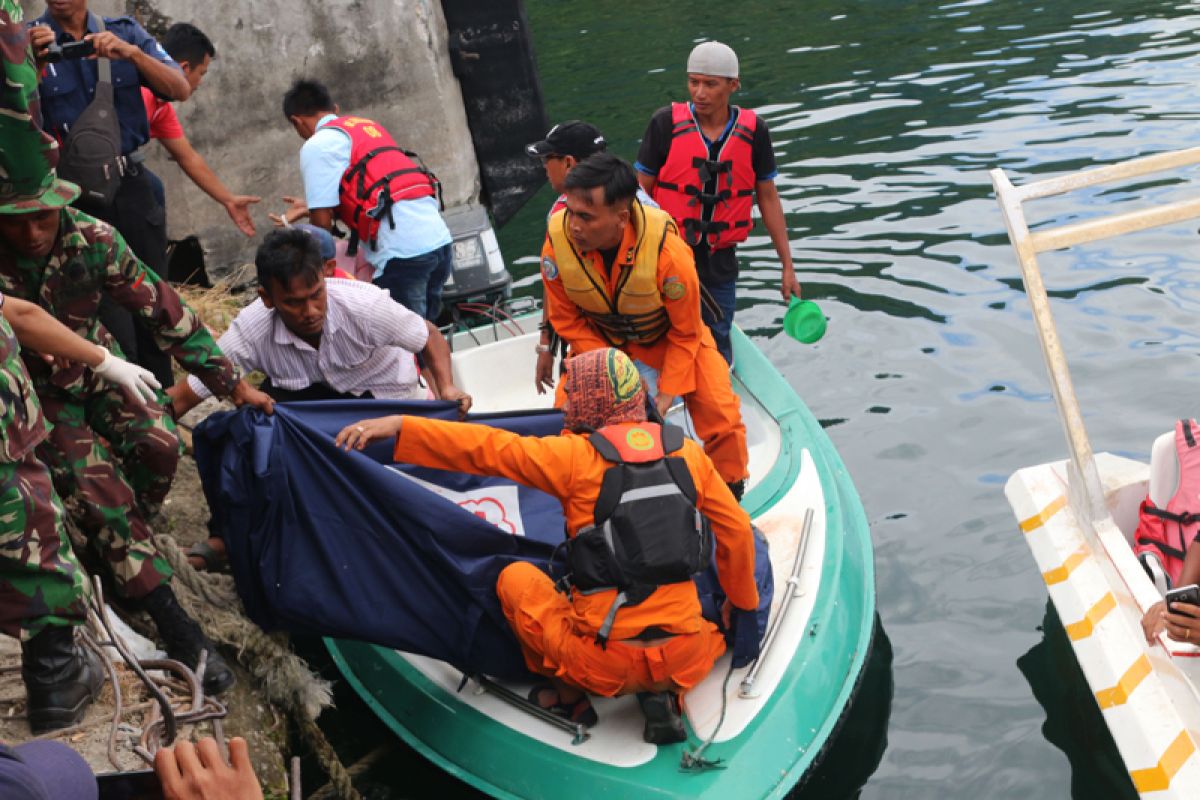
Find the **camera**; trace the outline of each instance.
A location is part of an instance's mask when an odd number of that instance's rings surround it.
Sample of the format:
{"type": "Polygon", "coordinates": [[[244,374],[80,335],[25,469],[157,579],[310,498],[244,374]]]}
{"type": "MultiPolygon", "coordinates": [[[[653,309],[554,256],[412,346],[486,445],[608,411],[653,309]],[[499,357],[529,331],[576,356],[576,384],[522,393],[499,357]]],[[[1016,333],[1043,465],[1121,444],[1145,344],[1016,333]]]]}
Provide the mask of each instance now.
{"type": "Polygon", "coordinates": [[[93,44],[89,39],[61,44],[55,43],[48,46],[45,53],[45,59],[47,63],[55,63],[67,60],[77,60],[93,55],[95,51],[93,44]]]}

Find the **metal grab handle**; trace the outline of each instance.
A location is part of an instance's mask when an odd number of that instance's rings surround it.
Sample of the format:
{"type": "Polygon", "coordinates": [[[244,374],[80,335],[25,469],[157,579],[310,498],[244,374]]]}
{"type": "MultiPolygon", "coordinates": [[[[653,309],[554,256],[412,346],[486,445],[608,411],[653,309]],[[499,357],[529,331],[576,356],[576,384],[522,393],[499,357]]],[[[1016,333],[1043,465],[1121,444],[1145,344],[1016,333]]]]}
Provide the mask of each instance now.
{"type": "Polygon", "coordinates": [[[778,612],[771,621],[758,656],[749,672],[739,685],[738,696],[746,700],[759,696],[754,687],[760,670],[771,650],[793,598],[799,594],[799,576],[806,556],[814,514],[813,507],[808,507],[805,511],[800,542],[791,572],[786,582],[788,589],[780,605],[778,612]]]}

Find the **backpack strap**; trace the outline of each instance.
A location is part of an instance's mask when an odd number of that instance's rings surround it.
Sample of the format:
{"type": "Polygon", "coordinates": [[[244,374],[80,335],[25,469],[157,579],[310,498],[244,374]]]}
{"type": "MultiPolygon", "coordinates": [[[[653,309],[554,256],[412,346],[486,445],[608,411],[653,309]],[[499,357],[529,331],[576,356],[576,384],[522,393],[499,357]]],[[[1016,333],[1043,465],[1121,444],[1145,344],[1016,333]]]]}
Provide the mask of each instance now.
{"type": "Polygon", "coordinates": [[[685,436],[682,428],[678,426],[663,424],[661,427],[661,440],[663,448],[663,452],[668,455],[677,451],[682,448],[685,436]]]}
{"type": "MultiPolygon", "coordinates": [[[[97,58],[98,76],[98,81],[112,84],[111,64],[110,59],[103,57],[97,58]]],[[[101,33],[107,30],[106,25],[102,17],[89,10],[88,13],[89,20],[95,23],[101,33]]]]}
{"type": "Polygon", "coordinates": [[[611,462],[619,464],[624,462],[619,450],[602,434],[598,431],[591,433],[588,438],[589,442],[599,453],[602,457],[611,462]]]}
{"type": "Polygon", "coordinates": [[[1180,427],[1185,438],[1187,446],[1190,448],[1194,448],[1197,444],[1192,425],[1192,421],[1189,419],[1181,419],[1179,422],[1180,427]]]}
{"type": "Polygon", "coordinates": [[[594,509],[594,523],[598,526],[603,525],[610,517],[621,499],[624,487],[623,475],[624,469],[623,464],[619,463],[605,471],[594,509]]]}

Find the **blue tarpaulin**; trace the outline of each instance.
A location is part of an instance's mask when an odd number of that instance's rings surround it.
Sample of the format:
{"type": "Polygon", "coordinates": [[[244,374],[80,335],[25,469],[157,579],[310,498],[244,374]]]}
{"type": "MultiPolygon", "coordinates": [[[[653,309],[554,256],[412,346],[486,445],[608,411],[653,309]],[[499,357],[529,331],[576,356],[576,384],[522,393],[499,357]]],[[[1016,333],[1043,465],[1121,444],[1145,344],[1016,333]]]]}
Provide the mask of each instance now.
{"type": "MultiPolygon", "coordinates": [[[[371,417],[405,413],[452,420],[456,408],[450,403],[365,400],[278,404],[272,417],[248,410],[213,415],[194,431],[196,459],[217,532],[225,538],[236,584],[249,618],[265,629],[362,640],[444,660],[463,670],[514,679],[527,677],[518,646],[503,616],[494,589],[498,573],[513,560],[529,561],[548,571],[552,552],[565,534],[558,500],[510,481],[392,464],[392,442],[378,442],[361,453],[347,453],[334,447],[333,438],[344,426],[371,417]]],[[[561,413],[551,411],[476,416],[471,420],[529,435],[551,435],[561,431],[561,413]]],[[[765,627],[765,608],[769,608],[770,574],[764,543],[760,543],[758,574],[763,600],[760,627],[765,627]]],[[[700,577],[701,586],[715,586],[715,580],[700,577]]],[[[708,610],[721,601],[706,597],[708,610]]]]}

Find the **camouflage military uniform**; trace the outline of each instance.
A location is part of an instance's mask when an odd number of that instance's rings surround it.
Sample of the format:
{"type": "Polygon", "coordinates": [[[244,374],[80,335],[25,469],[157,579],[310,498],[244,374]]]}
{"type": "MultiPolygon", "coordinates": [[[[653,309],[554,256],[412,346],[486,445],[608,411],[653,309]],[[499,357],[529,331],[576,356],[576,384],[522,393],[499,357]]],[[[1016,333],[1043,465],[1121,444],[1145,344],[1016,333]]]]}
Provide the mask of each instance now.
{"type": "MultiPolygon", "coordinates": [[[[83,364],[49,365],[36,356],[25,357],[45,413],[54,428],[37,454],[50,467],[55,485],[72,517],[112,569],[120,593],[132,598],[142,597],[170,578],[171,570],[153,545],[146,520],[157,511],[171,484],[180,452],[174,423],[160,405],[140,406],[100,380],[83,364]]],[[[0,241],[0,291],[41,305],[79,335],[119,354],[116,343],[97,318],[101,292],[149,322],[160,345],[219,396],[229,395],[236,381],[232,367],[197,316],[166,282],[138,262],[114,228],[72,208],[63,209],[59,238],[44,264],[18,255],[0,241]]]]}
{"type": "Polygon", "coordinates": [[[17,637],[30,638],[48,625],[79,625],[85,617],[86,578],[77,561],[63,526],[63,510],[46,466],[39,461],[33,451],[46,437],[48,428],[41,412],[33,387],[20,357],[20,347],[9,324],[0,315],[0,632],[17,637]]]}
{"type": "MultiPolygon", "coordinates": [[[[29,376],[19,355],[20,347],[9,324],[0,315],[0,632],[27,640],[48,626],[77,625],[84,620],[88,585],[63,527],[63,507],[54,489],[48,469],[33,453],[49,431],[29,376]]],[[[0,54],[6,79],[0,85],[0,143],[13,154],[3,179],[19,186],[23,182],[43,183],[57,159],[56,145],[38,129],[36,74],[21,19],[21,10],[15,0],[0,0],[0,54]]]]}

